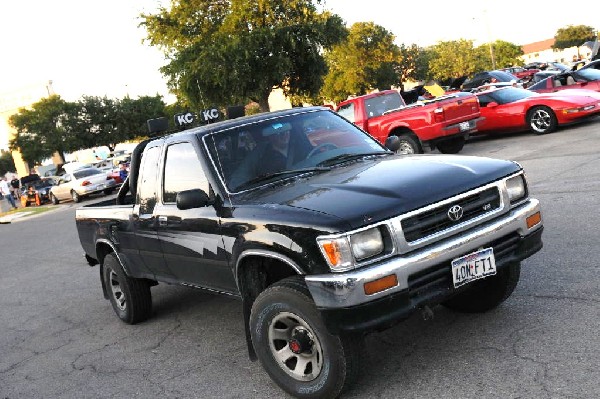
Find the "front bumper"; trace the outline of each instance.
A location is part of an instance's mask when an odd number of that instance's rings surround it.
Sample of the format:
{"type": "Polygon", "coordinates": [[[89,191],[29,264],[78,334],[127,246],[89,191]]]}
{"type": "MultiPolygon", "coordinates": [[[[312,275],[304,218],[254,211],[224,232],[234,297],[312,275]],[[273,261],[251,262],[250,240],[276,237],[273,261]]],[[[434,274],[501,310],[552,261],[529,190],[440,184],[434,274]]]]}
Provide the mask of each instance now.
{"type": "Polygon", "coordinates": [[[526,217],[540,211],[539,201],[531,199],[524,204],[493,220],[424,248],[405,255],[392,258],[372,266],[351,271],[346,273],[306,276],[305,280],[316,304],[323,316],[330,331],[359,331],[383,328],[409,316],[414,311],[421,306],[439,303],[456,293],[452,285],[450,266],[451,260],[482,248],[493,246],[497,267],[501,269],[511,262],[517,262],[530,256],[542,248],[541,236],[543,228],[541,222],[530,229],[526,223],[526,217]],[[367,295],[364,291],[364,284],[395,273],[399,285],[372,295],[367,295]]]}

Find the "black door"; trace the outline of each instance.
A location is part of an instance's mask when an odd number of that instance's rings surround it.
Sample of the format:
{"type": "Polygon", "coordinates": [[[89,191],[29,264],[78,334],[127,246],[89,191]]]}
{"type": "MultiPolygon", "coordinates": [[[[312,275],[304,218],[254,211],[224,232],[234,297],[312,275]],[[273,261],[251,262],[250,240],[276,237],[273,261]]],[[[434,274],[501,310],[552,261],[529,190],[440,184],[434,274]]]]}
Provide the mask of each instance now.
{"type": "Polygon", "coordinates": [[[194,145],[189,142],[180,142],[167,145],[162,181],[161,203],[156,206],[155,212],[158,216],[158,233],[167,266],[174,273],[178,280],[194,285],[230,293],[236,292],[235,280],[231,269],[228,264],[228,257],[225,251],[220,229],[220,220],[213,205],[180,211],[176,205],[176,197],[179,192],[192,189],[201,189],[210,194],[210,187],[194,145]]]}

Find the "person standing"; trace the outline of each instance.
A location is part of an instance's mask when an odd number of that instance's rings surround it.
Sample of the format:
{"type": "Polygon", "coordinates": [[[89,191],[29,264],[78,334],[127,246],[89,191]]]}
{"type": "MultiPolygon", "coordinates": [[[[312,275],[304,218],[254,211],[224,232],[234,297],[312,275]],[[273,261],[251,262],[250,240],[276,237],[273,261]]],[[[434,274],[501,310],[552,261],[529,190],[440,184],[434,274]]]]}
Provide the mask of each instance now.
{"type": "Polygon", "coordinates": [[[14,198],[13,198],[11,190],[8,183],[6,179],[6,177],[2,177],[2,180],[0,180],[0,191],[2,195],[6,197],[13,208],[13,209],[17,209],[14,198]]]}
{"type": "Polygon", "coordinates": [[[10,185],[11,187],[13,192],[13,196],[15,200],[18,200],[20,197],[20,180],[15,176],[12,177],[14,178],[10,181],[10,185]]]}

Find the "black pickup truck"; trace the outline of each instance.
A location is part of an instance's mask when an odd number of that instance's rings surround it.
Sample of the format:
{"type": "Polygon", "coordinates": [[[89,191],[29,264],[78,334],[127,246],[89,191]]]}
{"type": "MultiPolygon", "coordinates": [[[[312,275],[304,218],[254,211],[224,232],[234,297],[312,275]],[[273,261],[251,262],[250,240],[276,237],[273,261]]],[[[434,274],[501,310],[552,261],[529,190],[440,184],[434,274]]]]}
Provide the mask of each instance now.
{"type": "Polygon", "coordinates": [[[509,297],[519,281],[521,261],[542,249],[542,222],[539,201],[529,197],[524,171],[516,162],[478,157],[438,155],[399,155],[394,152],[398,144],[391,138],[387,148],[341,116],[323,107],[307,107],[256,115],[215,123],[143,142],[132,153],[131,172],[112,205],[80,207],[76,212],[76,227],[89,265],[99,264],[103,291],[120,319],[133,325],[152,316],[151,287],[159,283],[186,285],[240,298],[250,359],[258,359],[271,378],[286,392],[301,398],[335,397],[353,381],[358,371],[364,334],[388,328],[417,311],[440,304],[462,312],[484,312],[497,306],[509,297]]]}

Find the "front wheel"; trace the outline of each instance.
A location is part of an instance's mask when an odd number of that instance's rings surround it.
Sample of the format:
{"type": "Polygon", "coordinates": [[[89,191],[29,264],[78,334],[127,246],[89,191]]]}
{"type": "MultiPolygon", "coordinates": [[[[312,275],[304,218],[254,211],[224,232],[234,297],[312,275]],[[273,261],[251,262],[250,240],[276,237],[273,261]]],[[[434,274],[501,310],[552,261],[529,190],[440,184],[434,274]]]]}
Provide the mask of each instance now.
{"type": "Polygon", "coordinates": [[[50,195],[50,199],[52,203],[52,204],[57,205],[59,204],[59,201],[55,195],[51,193],[50,195]]]}
{"type": "Polygon", "coordinates": [[[441,153],[448,154],[455,154],[460,152],[463,148],[465,144],[465,137],[456,137],[451,139],[440,142],[436,145],[438,149],[441,153]]]}
{"type": "Polygon", "coordinates": [[[133,278],[125,275],[121,264],[113,252],[105,257],[103,264],[102,276],[105,288],[114,311],[121,320],[129,324],[135,324],[143,321],[149,318],[152,312],[152,300],[151,296],[150,285],[147,280],[133,278]]]}
{"type": "Polygon", "coordinates": [[[496,307],[506,300],[512,293],[516,287],[520,277],[520,262],[511,264],[494,276],[485,278],[479,281],[473,282],[473,286],[467,290],[455,296],[442,304],[452,310],[467,313],[482,313],[490,310],[496,307]]]}
{"type": "Polygon", "coordinates": [[[250,326],[252,342],[256,353],[264,369],[283,390],[298,398],[334,398],[356,378],[363,338],[355,337],[343,337],[330,334],[326,328],[305,284],[301,278],[293,277],[279,282],[268,288],[259,295],[253,304],[250,317],[250,326]]]}
{"type": "Polygon", "coordinates": [[[557,121],[556,117],[554,113],[549,107],[543,106],[538,106],[533,108],[528,112],[527,117],[527,123],[533,132],[537,134],[544,134],[549,133],[555,130],[557,126],[557,121]]]}

